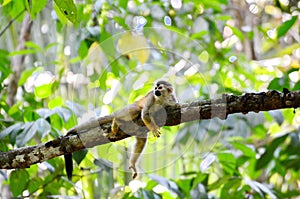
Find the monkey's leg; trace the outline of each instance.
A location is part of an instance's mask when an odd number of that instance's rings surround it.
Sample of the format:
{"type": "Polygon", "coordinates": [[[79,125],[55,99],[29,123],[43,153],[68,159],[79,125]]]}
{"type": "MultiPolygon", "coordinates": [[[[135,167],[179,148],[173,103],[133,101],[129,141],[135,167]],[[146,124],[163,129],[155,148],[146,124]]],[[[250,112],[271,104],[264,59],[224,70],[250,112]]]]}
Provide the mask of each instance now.
{"type": "Polygon", "coordinates": [[[131,104],[124,107],[124,108],[114,113],[113,112],[113,117],[112,121],[111,130],[113,135],[116,135],[120,128],[120,127],[119,124],[120,124],[122,124],[122,122],[126,122],[131,121],[137,117],[140,113],[141,112],[141,108],[138,106],[134,104],[131,104]],[[120,123],[118,124],[118,121],[120,123]]]}
{"type": "Polygon", "coordinates": [[[129,169],[132,169],[133,171],[132,178],[135,179],[137,175],[136,165],[135,167],[135,165],[143,150],[146,144],[147,140],[147,138],[137,137],[136,138],[136,142],[134,148],[134,153],[132,155],[130,159],[130,164],[129,169]]]}

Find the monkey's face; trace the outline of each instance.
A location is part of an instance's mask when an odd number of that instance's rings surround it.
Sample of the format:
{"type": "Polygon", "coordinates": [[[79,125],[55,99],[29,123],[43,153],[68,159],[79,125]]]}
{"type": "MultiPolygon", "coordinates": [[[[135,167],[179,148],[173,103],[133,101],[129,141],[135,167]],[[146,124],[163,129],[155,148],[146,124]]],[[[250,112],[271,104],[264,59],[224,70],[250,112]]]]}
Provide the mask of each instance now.
{"type": "Polygon", "coordinates": [[[157,83],[154,89],[154,95],[157,97],[162,97],[160,96],[164,97],[170,94],[171,92],[172,94],[172,90],[166,86],[167,85],[157,83]]]}

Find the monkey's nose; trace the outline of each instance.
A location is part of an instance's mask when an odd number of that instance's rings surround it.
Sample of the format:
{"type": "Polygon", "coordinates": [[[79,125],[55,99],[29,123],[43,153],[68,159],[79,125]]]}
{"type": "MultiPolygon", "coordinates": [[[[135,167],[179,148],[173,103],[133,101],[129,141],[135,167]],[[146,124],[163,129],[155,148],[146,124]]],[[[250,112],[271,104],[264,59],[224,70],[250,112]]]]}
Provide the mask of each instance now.
{"type": "Polygon", "coordinates": [[[157,96],[161,96],[161,92],[157,90],[155,92],[156,97],[157,96]]]}

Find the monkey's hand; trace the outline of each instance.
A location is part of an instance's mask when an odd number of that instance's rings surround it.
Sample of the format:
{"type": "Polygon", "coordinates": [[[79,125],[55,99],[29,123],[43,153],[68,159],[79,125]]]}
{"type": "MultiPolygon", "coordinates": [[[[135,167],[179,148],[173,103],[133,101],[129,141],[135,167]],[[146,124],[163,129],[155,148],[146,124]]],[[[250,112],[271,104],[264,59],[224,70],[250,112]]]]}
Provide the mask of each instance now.
{"type": "Polygon", "coordinates": [[[160,137],[161,133],[158,126],[154,123],[156,122],[152,122],[151,119],[149,123],[145,118],[142,118],[146,126],[152,133],[154,137],[160,137]]]}
{"type": "Polygon", "coordinates": [[[156,130],[152,130],[152,132],[153,136],[158,138],[159,136],[160,138],[161,133],[159,129],[154,129],[156,130]]]}

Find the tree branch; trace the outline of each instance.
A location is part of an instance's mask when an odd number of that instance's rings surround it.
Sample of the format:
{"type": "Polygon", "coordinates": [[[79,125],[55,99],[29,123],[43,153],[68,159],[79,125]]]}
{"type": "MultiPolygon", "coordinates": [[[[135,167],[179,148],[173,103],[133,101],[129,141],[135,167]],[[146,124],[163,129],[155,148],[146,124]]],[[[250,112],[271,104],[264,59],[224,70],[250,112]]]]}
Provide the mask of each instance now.
{"type": "MultiPolygon", "coordinates": [[[[93,119],[88,122],[77,126],[70,130],[67,135],[63,136],[51,141],[34,146],[20,148],[6,152],[0,152],[0,169],[26,168],[33,164],[45,161],[55,157],[83,149],[116,141],[135,135],[140,136],[147,133],[147,129],[144,125],[140,117],[133,121],[122,123],[116,136],[111,135],[111,122],[99,125],[99,121],[103,118],[93,119]]],[[[177,104],[173,106],[167,107],[163,110],[157,112],[154,116],[158,125],[172,126],[187,122],[203,119],[209,119],[216,117],[222,119],[226,119],[229,114],[238,113],[247,113],[251,111],[257,112],[262,111],[267,111],[286,108],[296,108],[300,107],[300,91],[291,92],[284,88],[283,92],[272,91],[256,93],[249,93],[239,96],[224,94],[221,99],[196,101],[189,104],[177,104]]]]}

